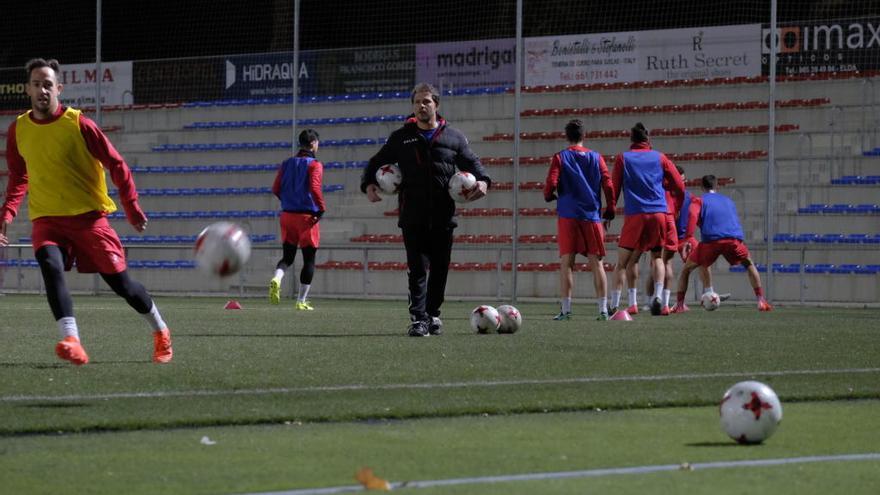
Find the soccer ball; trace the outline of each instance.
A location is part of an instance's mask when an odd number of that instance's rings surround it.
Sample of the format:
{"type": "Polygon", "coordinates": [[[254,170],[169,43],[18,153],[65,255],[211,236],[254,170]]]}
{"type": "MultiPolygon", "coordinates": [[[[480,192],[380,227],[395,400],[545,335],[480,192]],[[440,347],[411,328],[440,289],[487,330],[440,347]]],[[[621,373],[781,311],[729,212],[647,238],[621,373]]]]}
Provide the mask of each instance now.
{"type": "Polygon", "coordinates": [[[476,186],[476,179],[472,173],[460,171],[454,174],[449,181],[448,190],[451,197],[455,202],[462,203],[469,202],[467,196],[476,186]]]}
{"type": "Polygon", "coordinates": [[[721,301],[719,295],[714,292],[705,292],[701,297],[701,304],[703,308],[707,311],[713,311],[717,309],[720,305],[721,301]]]}
{"type": "Polygon", "coordinates": [[[520,329],[522,322],[522,316],[518,309],[511,305],[502,305],[497,308],[497,311],[501,318],[501,323],[498,329],[498,333],[507,334],[511,334],[516,332],[520,329]]]}
{"type": "Polygon", "coordinates": [[[775,392],[768,386],[762,383],[754,381],[743,381],[734,385],[725,393],[720,405],[720,421],[722,429],[734,440],[743,444],[753,444],[760,443],[771,436],[776,429],[782,418],[782,406],[775,392]]]}
{"type": "Polygon", "coordinates": [[[484,334],[497,332],[501,323],[501,317],[495,307],[487,305],[480,305],[472,311],[470,319],[471,326],[477,333],[484,334]]]}
{"type": "Polygon", "coordinates": [[[233,223],[225,222],[218,222],[208,226],[198,235],[194,247],[194,256],[198,267],[204,272],[212,276],[225,277],[237,273],[249,259],[251,251],[251,244],[247,233],[239,226],[233,223]]]}
{"type": "Polygon", "coordinates": [[[375,177],[380,190],[383,194],[390,195],[397,194],[402,180],[402,175],[399,167],[395,164],[388,164],[380,167],[376,172],[375,177]]]}

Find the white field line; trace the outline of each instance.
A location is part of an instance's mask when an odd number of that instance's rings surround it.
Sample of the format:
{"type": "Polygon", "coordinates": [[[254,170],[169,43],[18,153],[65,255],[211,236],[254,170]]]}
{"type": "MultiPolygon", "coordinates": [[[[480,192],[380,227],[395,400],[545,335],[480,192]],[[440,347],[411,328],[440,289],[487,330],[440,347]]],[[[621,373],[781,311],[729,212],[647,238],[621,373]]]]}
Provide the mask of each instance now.
{"type": "MultiPolygon", "coordinates": [[[[733,468],[774,466],[783,465],[828,462],[863,461],[880,461],[880,453],[866,453],[862,454],[854,454],[800,457],[695,463],[687,465],[675,464],[635,466],[631,467],[595,469],[588,470],[504,475],[404,482],[394,482],[390,483],[392,489],[409,488],[425,488],[442,486],[513,482],[579,478],[590,478],[617,475],[634,475],[683,470],[703,470],[733,468]]],[[[365,491],[362,485],[343,486],[283,491],[251,493],[242,495],[327,495],[365,491]]]]}
{"type": "Polygon", "coordinates": [[[557,385],[591,383],[638,382],[651,382],[671,380],[699,380],[717,378],[748,378],[808,375],[880,373],[880,368],[852,368],[848,369],[760,371],[750,372],[677,374],[595,377],[582,377],[555,379],[481,381],[438,383],[386,384],[367,385],[363,384],[355,384],[328,386],[203,390],[162,391],[142,392],[124,392],[101,394],[59,395],[16,395],[0,396],[0,403],[9,402],[53,402],[151,398],[196,397],[249,396],[318,392],[441,389],[494,387],[530,385],[557,385]]]}

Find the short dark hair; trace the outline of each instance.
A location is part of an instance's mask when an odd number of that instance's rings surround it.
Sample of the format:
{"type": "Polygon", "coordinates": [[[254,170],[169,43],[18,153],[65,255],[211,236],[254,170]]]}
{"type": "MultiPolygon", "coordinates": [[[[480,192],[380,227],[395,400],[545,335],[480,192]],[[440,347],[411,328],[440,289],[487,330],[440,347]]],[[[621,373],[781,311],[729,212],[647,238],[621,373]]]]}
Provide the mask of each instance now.
{"type": "Polygon", "coordinates": [[[411,93],[411,103],[414,103],[414,99],[416,94],[422,92],[429,92],[434,103],[439,106],[439,91],[432,85],[428,83],[418,83],[413,89],[411,93]]]}
{"type": "Polygon", "coordinates": [[[631,140],[633,143],[648,142],[648,132],[645,126],[641,122],[637,122],[631,129],[631,140]]]}
{"type": "Polygon", "coordinates": [[[313,129],[304,129],[299,135],[298,140],[301,147],[309,147],[313,141],[319,140],[319,136],[317,132],[313,129]]]}
{"type": "Polygon", "coordinates": [[[711,175],[704,175],[702,178],[702,187],[707,190],[712,190],[716,188],[717,180],[715,176],[710,174],[711,175]]]}
{"type": "Polygon", "coordinates": [[[52,69],[57,75],[60,71],[60,66],[58,61],[54,59],[33,58],[27,62],[25,66],[27,76],[27,81],[29,81],[31,73],[34,69],[40,69],[38,68],[48,67],[52,69]]]}
{"type": "Polygon", "coordinates": [[[584,138],[585,133],[583,123],[580,119],[572,119],[566,124],[565,128],[565,132],[567,139],[570,143],[576,143],[582,141],[584,138]]]}

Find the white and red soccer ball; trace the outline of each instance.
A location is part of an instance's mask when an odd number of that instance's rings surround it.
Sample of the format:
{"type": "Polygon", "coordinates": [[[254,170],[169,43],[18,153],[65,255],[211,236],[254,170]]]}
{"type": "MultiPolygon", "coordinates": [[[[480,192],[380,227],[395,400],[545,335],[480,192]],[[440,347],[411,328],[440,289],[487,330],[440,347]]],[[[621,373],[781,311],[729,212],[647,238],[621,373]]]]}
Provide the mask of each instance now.
{"type": "Polygon", "coordinates": [[[402,179],[402,174],[397,164],[387,164],[381,166],[376,172],[375,177],[381,193],[388,195],[398,194],[402,179]]]}
{"type": "Polygon", "coordinates": [[[716,310],[720,306],[721,302],[720,296],[715,292],[705,292],[701,297],[701,306],[707,311],[712,311],[716,310]]]}
{"type": "Polygon", "coordinates": [[[481,334],[495,333],[499,330],[502,320],[497,310],[493,306],[485,305],[480,305],[471,312],[470,321],[471,327],[477,332],[481,334]]]}
{"type": "Polygon", "coordinates": [[[475,176],[468,172],[461,171],[454,174],[449,180],[448,189],[450,196],[455,202],[462,203],[471,201],[467,197],[477,186],[475,176]]]}
{"type": "Polygon", "coordinates": [[[732,386],[724,395],[719,408],[721,428],[732,439],[743,444],[753,444],[760,443],[768,438],[774,433],[782,419],[782,407],[777,395],[768,385],[755,381],[743,381],[732,386]]]}
{"type": "Polygon", "coordinates": [[[194,247],[194,257],[200,270],[212,276],[225,277],[235,274],[243,267],[250,257],[251,249],[250,239],[246,232],[238,225],[228,222],[217,222],[206,227],[197,237],[194,247]]]}
{"type": "Polygon", "coordinates": [[[498,313],[501,318],[501,322],[497,331],[503,334],[511,334],[517,332],[520,328],[522,324],[522,316],[518,309],[511,305],[502,305],[497,308],[498,313]]]}

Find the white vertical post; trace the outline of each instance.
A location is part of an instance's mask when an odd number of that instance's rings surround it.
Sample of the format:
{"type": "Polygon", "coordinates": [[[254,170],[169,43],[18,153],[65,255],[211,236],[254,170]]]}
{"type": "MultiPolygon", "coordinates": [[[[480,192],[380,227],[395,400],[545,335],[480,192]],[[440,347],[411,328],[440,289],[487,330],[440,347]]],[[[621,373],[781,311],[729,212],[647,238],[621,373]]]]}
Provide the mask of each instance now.
{"type": "Polygon", "coordinates": [[[95,107],[95,121],[99,127],[102,125],[101,97],[102,66],[101,61],[102,57],[101,52],[102,28],[102,0],[96,0],[96,43],[95,47],[96,51],[96,62],[95,107]]]}
{"type": "Polygon", "coordinates": [[[298,95],[299,56],[300,12],[300,0],[294,0],[293,41],[293,66],[294,74],[292,80],[292,103],[291,112],[292,122],[291,126],[292,136],[292,145],[291,154],[295,154],[297,149],[297,117],[298,95]]]}
{"type": "Polygon", "coordinates": [[[512,237],[512,248],[511,253],[512,273],[511,301],[515,304],[517,300],[518,286],[518,274],[517,270],[518,256],[518,224],[519,216],[518,199],[519,189],[520,135],[521,93],[523,66],[522,62],[524,51],[522,27],[523,7],[523,0],[517,0],[516,15],[515,83],[514,100],[513,172],[512,237]]]}
{"type": "Polygon", "coordinates": [[[773,286],[773,253],[775,229],[775,207],[774,203],[776,199],[775,174],[775,131],[776,113],[775,109],[776,95],[777,42],[777,0],[771,0],[770,23],[770,51],[768,63],[769,71],[768,124],[768,160],[766,178],[765,231],[767,251],[767,271],[764,280],[765,294],[768,299],[772,300],[773,286]]]}

